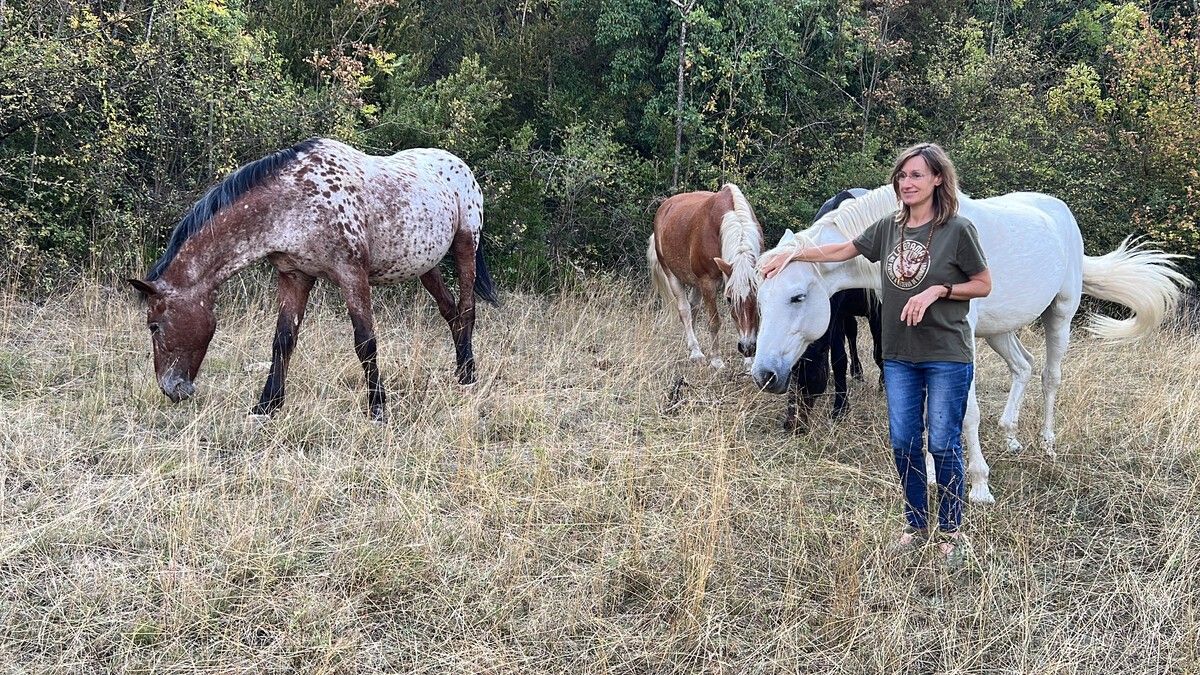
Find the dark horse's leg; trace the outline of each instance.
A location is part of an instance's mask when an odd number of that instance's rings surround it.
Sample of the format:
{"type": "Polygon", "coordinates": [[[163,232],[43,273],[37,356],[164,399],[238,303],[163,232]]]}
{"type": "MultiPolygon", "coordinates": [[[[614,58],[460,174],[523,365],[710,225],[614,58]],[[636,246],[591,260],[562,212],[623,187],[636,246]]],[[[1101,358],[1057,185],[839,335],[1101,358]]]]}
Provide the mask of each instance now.
{"type": "Polygon", "coordinates": [[[386,393],[382,383],[377,365],[377,343],[374,325],[370,286],[365,271],[350,276],[336,279],[343,292],[353,328],[355,351],[363,368],[368,390],[368,414],[374,421],[383,422],[386,418],[386,393]]]}
{"type": "Polygon", "coordinates": [[[278,275],[278,294],[280,307],[272,350],[271,368],[259,401],[251,410],[252,415],[270,415],[283,405],[285,393],[285,382],[291,355],[296,345],[299,327],[303,319],[309,295],[314,283],[314,278],[299,272],[284,272],[280,271],[278,275]]]}
{"type": "Polygon", "coordinates": [[[791,371],[789,378],[788,403],[783,424],[785,430],[796,432],[807,432],[810,426],[809,421],[818,396],[826,392],[829,373],[829,350],[828,333],[808,347],[791,371]]]}
{"type": "Polygon", "coordinates": [[[451,250],[457,270],[459,287],[459,300],[456,307],[452,294],[436,266],[420,277],[422,283],[435,300],[441,314],[448,324],[451,331],[456,353],[456,374],[461,384],[473,384],[476,380],[472,341],[475,317],[474,303],[475,265],[475,246],[474,239],[469,232],[461,231],[455,235],[451,250]]]}
{"type": "Polygon", "coordinates": [[[862,364],[859,355],[857,345],[857,333],[858,325],[856,316],[851,312],[846,312],[843,321],[843,331],[845,338],[846,350],[848,354],[850,363],[849,368],[851,377],[859,381],[863,380],[864,376],[862,364]]]}
{"type": "Polygon", "coordinates": [[[875,294],[868,294],[866,298],[867,308],[866,314],[873,342],[873,359],[879,371],[879,389],[882,390],[884,383],[882,349],[882,332],[881,303],[875,294]]]}
{"type": "Polygon", "coordinates": [[[828,342],[833,375],[835,392],[833,405],[831,411],[831,417],[838,418],[844,415],[848,404],[848,397],[847,368],[848,362],[846,346],[846,318],[853,322],[853,317],[847,317],[845,291],[834,295],[831,301],[831,323],[825,338],[828,342]]]}

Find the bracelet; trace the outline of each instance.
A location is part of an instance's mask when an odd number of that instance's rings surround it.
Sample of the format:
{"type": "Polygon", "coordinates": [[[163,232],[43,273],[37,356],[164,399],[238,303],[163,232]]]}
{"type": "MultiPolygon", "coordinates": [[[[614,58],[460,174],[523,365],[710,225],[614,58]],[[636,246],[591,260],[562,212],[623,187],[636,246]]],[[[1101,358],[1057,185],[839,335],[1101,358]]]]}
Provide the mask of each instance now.
{"type": "Polygon", "coordinates": [[[953,293],[953,284],[949,283],[943,283],[942,286],[947,289],[947,293],[945,297],[946,299],[950,299],[953,293]]]}

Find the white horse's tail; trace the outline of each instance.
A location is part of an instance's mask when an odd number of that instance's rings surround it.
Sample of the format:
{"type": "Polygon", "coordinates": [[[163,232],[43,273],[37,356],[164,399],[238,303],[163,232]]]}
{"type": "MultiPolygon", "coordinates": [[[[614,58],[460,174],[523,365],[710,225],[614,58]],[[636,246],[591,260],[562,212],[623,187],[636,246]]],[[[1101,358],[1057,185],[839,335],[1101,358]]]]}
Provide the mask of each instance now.
{"type": "Polygon", "coordinates": [[[656,251],[654,234],[650,234],[646,256],[652,283],[652,284],[669,307],[675,303],[666,272],[659,260],[656,251]]]}
{"type": "Polygon", "coordinates": [[[1157,329],[1170,313],[1174,311],[1180,299],[1182,289],[1192,285],[1192,281],[1176,269],[1173,260],[1187,256],[1167,253],[1156,249],[1146,248],[1144,243],[1132,242],[1127,238],[1114,251],[1102,256],[1083,256],[1083,292],[1095,298],[1118,303],[1131,309],[1134,315],[1126,320],[1094,314],[1088,320],[1087,330],[1103,339],[1114,341],[1128,341],[1138,339],[1157,329]]]}

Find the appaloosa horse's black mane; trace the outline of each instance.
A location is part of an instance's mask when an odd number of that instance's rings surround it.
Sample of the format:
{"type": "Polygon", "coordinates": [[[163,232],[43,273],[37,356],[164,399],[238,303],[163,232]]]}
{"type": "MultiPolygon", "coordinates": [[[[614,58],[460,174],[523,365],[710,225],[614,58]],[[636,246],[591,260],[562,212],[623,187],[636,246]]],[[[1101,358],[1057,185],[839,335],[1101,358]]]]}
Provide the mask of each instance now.
{"type": "Polygon", "coordinates": [[[180,221],[175,228],[165,251],[146,276],[146,282],[159,279],[187,241],[196,234],[219,213],[233,204],[236,200],[295,160],[297,156],[309,150],[321,140],[313,138],[241,166],[228,177],[207,191],[180,221]]]}

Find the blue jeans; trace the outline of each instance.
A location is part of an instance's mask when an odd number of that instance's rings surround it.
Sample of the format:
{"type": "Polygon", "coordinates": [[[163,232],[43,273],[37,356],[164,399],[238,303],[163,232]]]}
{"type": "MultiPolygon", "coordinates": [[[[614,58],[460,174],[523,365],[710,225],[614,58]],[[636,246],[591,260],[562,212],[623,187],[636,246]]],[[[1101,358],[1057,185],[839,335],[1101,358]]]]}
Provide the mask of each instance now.
{"type": "Polygon", "coordinates": [[[918,363],[896,360],[885,360],[883,366],[891,442],[900,479],[904,489],[906,518],[910,527],[926,530],[927,481],[924,454],[926,425],[929,433],[929,451],[934,460],[938,490],[938,527],[945,532],[956,532],[960,526],[965,493],[964,466],[961,436],[968,395],[973,376],[973,364],[943,361],[918,363]]]}

